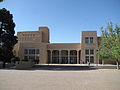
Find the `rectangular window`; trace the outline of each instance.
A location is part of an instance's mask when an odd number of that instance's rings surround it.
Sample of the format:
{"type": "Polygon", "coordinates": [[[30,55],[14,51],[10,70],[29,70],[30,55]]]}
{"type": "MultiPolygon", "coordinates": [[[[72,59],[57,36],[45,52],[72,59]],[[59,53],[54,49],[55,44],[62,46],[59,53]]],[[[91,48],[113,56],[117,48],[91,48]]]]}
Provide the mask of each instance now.
{"type": "Polygon", "coordinates": [[[86,63],[89,62],[89,56],[85,56],[86,63]]]}
{"type": "Polygon", "coordinates": [[[93,43],[93,37],[90,37],[90,43],[93,43]]]}
{"type": "Polygon", "coordinates": [[[30,48],[29,50],[29,54],[32,54],[32,50],[30,48]]]}
{"type": "Polygon", "coordinates": [[[94,56],[90,56],[90,63],[94,63],[94,56]]]}
{"type": "Polygon", "coordinates": [[[32,49],[32,54],[35,54],[35,49],[32,49]]]}
{"type": "Polygon", "coordinates": [[[90,54],[94,54],[94,50],[92,49],[90,49],[90,54]]]}
{"type": "Polygon", "coordinates": [[[86,55],[89,55],[89,49],[86,49],[85,52],[86,55]]]}
{"type": "Polygon", "coordinates": [[[24,54],[28,54],[28,50],[26,48],[24,51],[24,54]]]}
{"type": "Polygon", "coordinates": [[[39,60],[39,56],[36,56],[36,60],[39,60]]]}
{"type": "Polygon", "coordinates": [[[24,56],[24,59],[27,60],[28,60],[28,56],[24,56]]]}
{"type": "Polygon", "coordinates": [[[35,49],[29,49],[29,54],[35,54],[35,49]]]}
{"type": "Polygon", "coordinates": [[[29,59],[35,60],[35,56],[29,56],[29,59]]]}
{"type": "Polygon", "coordinates": [[[89,43],[89,37],[85,37],[85,43],[89,43]]]}

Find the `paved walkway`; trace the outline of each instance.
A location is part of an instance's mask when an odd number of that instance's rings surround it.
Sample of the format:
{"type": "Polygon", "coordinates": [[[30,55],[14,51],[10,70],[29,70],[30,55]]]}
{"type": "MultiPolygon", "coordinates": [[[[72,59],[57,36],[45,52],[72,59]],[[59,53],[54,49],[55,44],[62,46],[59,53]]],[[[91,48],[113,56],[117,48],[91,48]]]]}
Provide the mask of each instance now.
{"type": "Polygon", "coordinates": [[[89,67],[82,67],[79,69],[76,68],[72,69],[72,67],[69,67],[69,69],[65,69],[63,66],[64,69],[62,69],[59,67],[54,67],[50,66],[53,67],[49,69],[48,67],[45,69],[41,69],[37,67],[32,68],[34,69],[24,70],[4,69],[0,69],[0,90],[120,90],[120,70],[112,69],[92,69],[94,67],[91,67],[91,69],[87,69],[89,67]],[[85,68],[85,69],[83,69],[81,68],[85,68]],[[78,69],[76,70],[74,69],[78,69]],[[38,69],[35,69],[36,68],[38,69]]]}

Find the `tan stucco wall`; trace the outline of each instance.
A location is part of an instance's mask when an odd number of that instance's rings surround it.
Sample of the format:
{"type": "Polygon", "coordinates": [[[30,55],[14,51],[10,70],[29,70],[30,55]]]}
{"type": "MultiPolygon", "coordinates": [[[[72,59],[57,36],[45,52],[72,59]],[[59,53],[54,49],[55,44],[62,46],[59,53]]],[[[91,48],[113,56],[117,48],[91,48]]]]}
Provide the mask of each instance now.
{"type": "Polygon", "coordinates": [[[79,43],[48,43],[47,45],[47,49],[50,50],[80,50],[81,48],[81,44],[79,43]]]}
{"type": "Polygon", "coordinates": [[[95,31],[83,31],[82,34],[81,43],[49,43],[49,29],[46,27],[39,27],[39,31],[30,31],[18,32],[18,42],[15,46],[14,49],[16,53],[16,56],[18,56],[22,59],[24,59],[24,49],[29,48],[35,48],[39,49],[40,53],[39,56],[40,62],[38,63],[45,64],[47,63],[47,50],[77,50],[77,51],[81,50],[81,60],[85,61],[85,49],[94,49],[94,56],[95,62],[93,63],[97,63],[98,60],[96,56],[96,51],[98,47],[97,34],[97,32],[95,31]],[[93,37],[94,39],[94,43],[92,44],[85,44],[85,37],[93,37]],[[24,38],[28,37],[28,40],[24,38]]]}
{"type": "Polygon", "coordinates": [[[98,59],[96,55],[98,47],[97,34],[97,32],[95,31],[82,31],[82,35],[81,42],[82,40],[81,47],[81,58],[85,63],[85,49],[94,49],[94,63],[98,63],[98,59]],[[93,43],[91,44],[86,44],[85,41],[85,37],[93,37],[94,39],[93,38],[93,43]]]}

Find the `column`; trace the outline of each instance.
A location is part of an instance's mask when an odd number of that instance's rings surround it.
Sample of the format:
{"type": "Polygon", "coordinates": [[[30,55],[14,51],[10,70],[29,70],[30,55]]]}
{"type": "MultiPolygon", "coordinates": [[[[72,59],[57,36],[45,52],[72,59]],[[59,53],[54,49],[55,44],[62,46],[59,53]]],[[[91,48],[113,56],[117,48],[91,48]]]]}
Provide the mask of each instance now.
{"type": "Polygon", "coordinates": [[[68,64],[70,64],[70,50],[68,50],[68,64]]]}
{"type": "Polygon", "coordinates": [[[79,50],[77,50],[77,64],[79,64],[79,50]]]}
{"type": "Polygon", "coordinates": [[[61,64],[61,50],[59,50],[59,64],[61,64]]]}
{"type": "Polygon", "coordinates": [[[50,63],[52,64],[52,51],[54,50],[50,50],[51,52],[51,59],[50,63]]]}

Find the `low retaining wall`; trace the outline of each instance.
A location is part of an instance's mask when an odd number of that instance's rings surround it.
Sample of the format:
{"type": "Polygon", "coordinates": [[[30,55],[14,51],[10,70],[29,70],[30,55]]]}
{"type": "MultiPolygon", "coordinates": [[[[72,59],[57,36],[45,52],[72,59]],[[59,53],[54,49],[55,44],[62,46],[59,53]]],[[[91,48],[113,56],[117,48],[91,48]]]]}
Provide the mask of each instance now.
{"type": "Polygon", "coordinates": [[[22,69],[29,68],[33,66],[34,66],[34,62],[26,61],[18,61],[20,62],[16,62],[16,68],[18,69],[22,69]]]}

